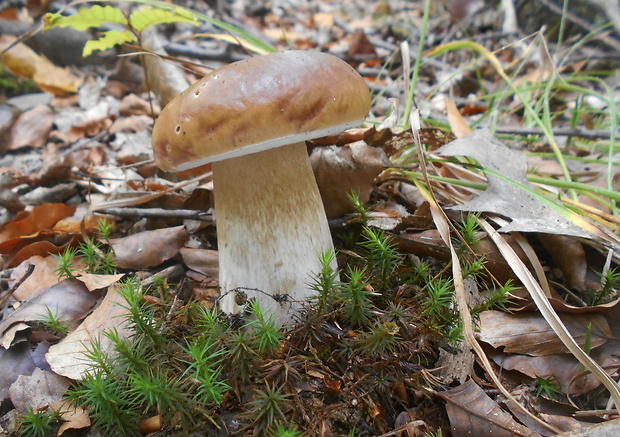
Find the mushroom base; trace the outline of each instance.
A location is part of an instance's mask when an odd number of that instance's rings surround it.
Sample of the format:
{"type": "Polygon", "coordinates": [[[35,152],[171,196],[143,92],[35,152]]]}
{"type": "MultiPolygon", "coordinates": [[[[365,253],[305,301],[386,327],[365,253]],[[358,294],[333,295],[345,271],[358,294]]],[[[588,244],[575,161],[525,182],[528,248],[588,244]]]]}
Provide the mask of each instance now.
{"type": "Polygon", "coordinates": [[[213,163],[213,173],[219,258],[219,279],[221,290],[220,306],[223,312],[235,314],[242,310],[243,299],[235,299],[241,291],[249,298],[256,298],[265,314],[273,315],[278,323],[286,324],[292,321],[292,317],[313,294],[309,286],[313,275],[322,270],[318,255],[334,249],[322,202],[309,161],[305,143],[298,143],[258,153],[213,163]]]}

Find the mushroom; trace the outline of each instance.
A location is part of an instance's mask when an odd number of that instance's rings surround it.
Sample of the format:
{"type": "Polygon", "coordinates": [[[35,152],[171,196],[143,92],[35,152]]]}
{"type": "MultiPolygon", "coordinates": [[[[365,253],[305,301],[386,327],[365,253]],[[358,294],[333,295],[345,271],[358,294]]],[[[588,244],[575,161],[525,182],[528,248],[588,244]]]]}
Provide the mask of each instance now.
{"type": "Polygon", "coordinates": [[[288,323],[312,293],[308,285],[314,273],[321,270],[319,255],[334,249],[324,209],[309,160],[305,141],[337,133],[360,125],[370,109],[370,93],[362,77],[347,63],[329,54],[307,51],[284,51],[239,61],[215,70],[191,86],[169,103],[160,114],[153,129],[152,143],[156,165],[165,171],[182,171],[212,162],[219,258],[220,307],[224,312],[236,314],[242,309],[243,299],[236,299],[238,294],[257,299],[261,309],[280,323],[288,323]]]}

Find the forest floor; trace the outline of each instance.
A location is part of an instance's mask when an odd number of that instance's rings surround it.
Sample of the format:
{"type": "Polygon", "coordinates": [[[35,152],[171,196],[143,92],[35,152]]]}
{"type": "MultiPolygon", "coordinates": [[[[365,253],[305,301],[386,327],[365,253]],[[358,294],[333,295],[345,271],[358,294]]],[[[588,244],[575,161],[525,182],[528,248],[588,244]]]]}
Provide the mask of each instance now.
{"type": "MultiPolygon", "coordinates": [[[[173,2],[139,1],[68,4],[37,0],[0,4],[0,408],[0,434],[32,436],[190,435],[195,436],[448,436],[615,435],[618,427],[620,348],[620,259],[618,171],[620,37],[610,18],[620,16],[617,2],[575,2],[566,10],[550,1],[512,2],[349,1],[173,2]],[[371,110],[361,127],[306,143],[337,253],[321,255],[307,282],[312,296],[290,322],[280,326],[255,303],[265,296],[284,306],[290,298],[285,290],[274,296],[249,284],[235,299],[242,311],[234,317],[219,312],[217,209],[210,165],[180,172],[163,172],[154,163],[150,135],[163,106],[189,85],[214,70],[247,58],[285,49],[322,51],[344,60],[360,74],[371,93],[371,110]]],[[[295,189],[293,180],[277,193],[280,197],[295,189]]],[[[284,217],[263,213],[275,227],[284,217]]],[[[267,177],[264,192],[274,192],[267,177]]]]}

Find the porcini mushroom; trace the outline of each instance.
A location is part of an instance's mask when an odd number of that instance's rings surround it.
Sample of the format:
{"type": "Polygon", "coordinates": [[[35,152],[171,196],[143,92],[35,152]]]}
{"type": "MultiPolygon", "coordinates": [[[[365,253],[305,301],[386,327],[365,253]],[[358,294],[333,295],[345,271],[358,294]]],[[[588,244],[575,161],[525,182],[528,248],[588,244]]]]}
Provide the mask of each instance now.
{"type": "Polygon", "coordinates": [[[308,157],[305,141],[337,133],[360,125],[370,109],[370,93],[362,77],[347,63],[329,54],[307,51],[285,51],[250,58],[215,70],[191,86],[164,108],[154,125],[152,143],[156,164],[164,171],[180,171],[212,162],[219,258],[220,306],[224,312],[237,313],[240,309],[236,295],[240,291],[257,299],[263,311],[274,316],[277,322],[288,323],[311,293],[308,285],[312,274],[320,271],[319,255],[334,248],[324,210],[308,157]]]}

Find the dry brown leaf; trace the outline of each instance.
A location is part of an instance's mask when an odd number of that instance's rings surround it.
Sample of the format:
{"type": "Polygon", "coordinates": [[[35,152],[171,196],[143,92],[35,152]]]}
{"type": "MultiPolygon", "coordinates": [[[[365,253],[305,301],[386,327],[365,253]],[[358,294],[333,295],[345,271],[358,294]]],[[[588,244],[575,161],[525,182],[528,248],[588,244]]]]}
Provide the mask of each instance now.
{"type": "Polygon", "coordinates": [[[620,391],[615,380],[607,373],[579,346],[559,317],[553,308],[539,285],[530,272],[501,235],[490,225],[483,218],[477,221],[493,240],[506,259],[510,262],[510,266],[528,291],[533,300],[536,304],[537,308],[562,342],[570,351],[590,373],[600,380],[609,392],[616,406],[620,405],[620,391]]]}
{"type": "Polygon", "coordinates": [[[42,291],[58,283],[58,274],[54,271],[57,267],[57,264],[53,257],[48,257],[34,256],[14,269],[11,275],[11,284],[15,283],[21,279],[28,269],[30,265],[34,265],[34,270],[30,276],[17,288],[13,294],[14,298],[19,301],[29,300],[36,296],[42,291]]]}
{"type": "Polygon", "coordinates": [[[597,424],[588,424],[589,426],[584,429],[569,431],[559,434],[555,437],[617,437],[620,433],[620,419],[617,419],[597,424]]]}
{"type": "Polygon", "coordinates": [[[76,276],[77,281],[83,282],[89,291],[98,290],[106,288],[116,283],[126,275],[124,274],[109,275],[101,274],[91,274],[83,272],[76,276]]]}
{"type": "Polygon", "coordinates": [[[218,276],[218,252],[214,250],[183,248],[179,250],[184,264],[189,268],[204,275],[217,278],[218,276]]]}
{"type": "Polygon", "coordinates": [[[138,132],[146,130],[152,127],[153,123],[153,118],[149,116],[145,115],[132,115],[125,117],[120,117],[115,120],[109,129],[110,133],[129,132],[138,132]]]}
{"type": "Polygon", "coordinates": [[[499,407],[496,402],[486,395],[482,389],[471,380],[450,390],[437,393],[447,401],[446,407],[452,430],[452,435],[456,437],[463,436],[487,436],[491,435],[500,437],[533,436],[537,434],[515,421],[511,415],[499,407]]]}
{"type": "Polygon", "coordinates": [[[358,193],[362,204],[366,203],[369,199],[372,191],[374,180],[384,169],[387,159],[381,149],[368,146],[365,142],[360,141],[340,147],[335,146],[315,148],[309,156],[325,208],[326,213],[329,218],[337,218],[355,210],[348,196],[354,191],[358,193]]]}
{"type": "Polygon", "coordinates": [[[113,250],[116,256],[114,263],[121,268],[133,270],[139,270],[158,265],[167,260],[175,256],[188,240],[188,236],[184,226],[178,226],[176,227],[159,229],[150,231],[146,231],[135,234],[119,239],[112,240],[113,250]]]}
{"type": "MultiPolygon", "coordinates": [[[[539,357],[533,357],[518,355],[508,355],[498,350],[488,351],[494,361],[503,368],[510,370],[516,370],[532,378],[541,377],[545,378],[552,375],[557,379],[561,386],[563,392],[573,395],[582,395],[591,391],[600,386],[600,380],[591,373],[585,372],[582,364],[573,356],[569,354],[557,354],[539,357]]],[[[617,323],[620,309],[617,305],[605,312],[611,322],[611,339],[590,352],[592,359],[602,367],[607,373],[612,374],[620,367],[620,356],[618,352],[620,333],[620,324],[617,323]]],[[[582,315],[584,310],[582,307],[582,315]]]]}
{"type": "MultiPolygon", "coordinates": [[[[71,73],[68,68],[61,68],[55,65],[44,57],[40,56],[23,43],[16,43],[12,48],[0,55],[0,58],[8,69],[14,74],[32,79],[41,90],[50,92],[56,95],[64,95],[68,93],[76,93],[83,80],[71,73]]],[[[0,37],[0,53],[17,41],[16,37],[9,35],[4,35],[0,37]]]]}
{"type": "Polygon", "coordinates": [[[17,323],[10,326],[4,333],[0,339],[0,345],[6,349],[8,349],[17,344],[21,342],[26,342],[30,341],[31,335],[31,328],[29,324],[23,323],[17,323]]]}
{"type": "MultiPolygon", "coordinates": [[[[61,253],[65,247],[77,244],[75,236],[71,241],[61,246],[57,246],[47,241],[35,241],[38,240],[34,238],[24,239],[18,239],[10,240],[5,243],[0,244],[3,247],[12,242],[19,243],[16,249],[16,253],[12,256],[8,256],[5,265],[8,268],[15,267],[34,256],[38,256],[53,255],[61,253]]],[[[4,252],[4,250],[0,250],[0,253],[4,253],[10,254],[10,251],[4,252]]],[[[43,232],[40,236],[44,236],[43,232]]]]}
{"type": "Polygon", "coordinates": [[[458,139],[464,137],[472,132],[471,128],[467,124],[465,120],[452,100],[448,98],[445,98],[445,102],[448,120],[450,125],[451,130],[458,139]]]}
{"type": "Polygon", "coordinates": [[[30,409],[37,410],[50,406],[61,400],[64,394],[70,385],[70,381],[66,378],[49,371],[35,368],[32,375],[20,375],[14,383],[9,387],[9,394],[11,401],[16,409],[21,413],[30,409]]]}
{"type": "MultiPolygon", "coordinates": [[[[552,376],[557,380],[563,393],[579,396],[590,392],[601,385],[600,380],[589,373],[585,372],[580,362],[570,354],[555,354],[537,357],[504,354],[499,351],[493,351],[489,353],[496,364],[507,370],[516,370],[534,379],[538,377],[545,378],[552,376]]],[[[609,352],[603,346],[592,352],[592,358],[611,373],[620,367],[620,358],[609,352]]]]}
{"type": "MultiPolygon", "coordinates": [[[[118,110],[121,115],[126,117],[133,115],[145,115],[151,117],[152,115],[152,105],[147,101],[136,95],[132,93],[124,97],[121,101],[118,110]]],[[[187,83],[186,87],[190,85],[187,83]]]]}
{"type": "Polygon", "coordinates": [[[4,402],[8,395],[8,390],[11,384],[21,375],[31,375],[36,366],[33,360],[29,342],[21,342],[8,349],[0,347],[0,402],[4,402]]]}
{"type": "MultiPolygon", "coordinates": [[[[541,356],[569,352],[566,347],[546,321],[539,313],[527,313],[511,314],[499,311],[484,311],[480,315],[478,338],[496,348],[503,347],[506,353],[517,353],[535,356],[541,356]]],[[[602,345],[611,337],[611,331],[605,317],[599,314],[574,314],[561,316],[561,319],[573,337],[582,348],[588,337],[588,326],[591,325],[591,345],[593,349],[602,345]]]]}
{"type": "Polygon", "coordinates": [[[15,149],[26,146],[37,148],[43,147],[46,143],[52,128],[55,117],[54,111],[48,105],[38,105],[30,110],[21,114],[13,124],[10,130],[9,136],[8,149],[15,149]]]}
{"type": "Polygon", "coordinates": [[[6,329],[13,324],[19,322],[41,321],[49,319],[48,310],[59,319],[65,321],[76,321],[85,315],[97,301],[99,297],[98,295],[90,292],[83,283],[74,279],[66,279],[51,287],[44,290],[35,297],[21,304],[18,309],[3,319],[0,323],[0,334],[3,334],[6,329]]]}
{"type": "Polygon", "coordinates": [[[81,429],[91,426],[91,421],[89,415],[81,408],[73,406],[63,400],[53,405],[52,409],[60,413],[62,419],[62,423],[58,431],[59,436],[68,430],[81,429]]]}
{"type": "Polygon", "coordinates": [[[108,217],[104,217],[93,215],[88,215],[83,217],[71,216],[58,221],[53,227],[53,231],[61,233],[78,234],[85,232],[89,235],[96,233],[102,223],[110,227],[111,233],[115,232],[117,228],[117,225],[115,221],[108,217]]]}
{"type": "Polygon", "coordinates": [[[558,235],[540,234],[537,236],[545,248],[549,252],[564,275],[569,288],[580,291],[585,291],[588,266],[585,251],[582,244],[575,238],[558,235]]]}
{"type": "Polygon", "coordinates": [[[73,215],[77,207],[74,205],[67,205],[56,203],[36,206],[29,212],[22,212],[18,214],[16,218],[0,227],[0,242],[5,242],[10,239],[37,235],[41,231],[50,229],[60,220],[66,217],[73,215]]]}
{"type": "Polygon", "coordinates": [[[415,408],[410,408],[405,411],[402,411],[397,417],[394,424],[395,431],[402,430],[396,434],[396,436],[403,437],[421,437],[429,434],[424,431],[428,431],[429,429],[425,422],[416,418],[419,417],[419,411],[415,408]]]}
{"type": "Polygon", "coordinates": [[[58,374],[76,380],[81,379],[91,364],[85,358],[85,354],[91,342],[96,340],[100,342],[103,351],[111,351],[113,345],[111,340],[102,335],[103,331],[115,329],[121,339],[128,337],[131,333],[125,322],[127,311],[125,307],[126,302],[112,286],[101,303],[83,322],[80,326],[57,344],[50,347],[49,351],[45,356],[52,370],[58,374]]]}
{"type": "MultiPolygon", "coordinates": [[[[441,238],[438,231],[434,229],[430,229],[425,231],[414,233],[404,233],[395,235],[394,240],[399,250],[406,253],[411,253],[421,256],[427,256],[443,260],[450,260],[450,255],[449,250],[441,238]]],[[[480,236],[476,241],[474,251],[480,255],[484,255],[486,261],[485,268],[498,280],[503,283],[509,280],[515,280],[516,278],[505,258],[500,254],[495,245],[487,236],[480,236]]],[[[526,260],[526,256],[510,235],[506,235],[506,239],[517,253],[521,259],[526,260]]]]}

